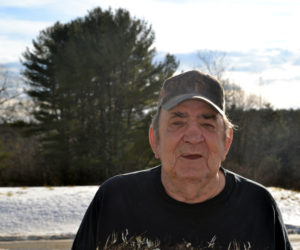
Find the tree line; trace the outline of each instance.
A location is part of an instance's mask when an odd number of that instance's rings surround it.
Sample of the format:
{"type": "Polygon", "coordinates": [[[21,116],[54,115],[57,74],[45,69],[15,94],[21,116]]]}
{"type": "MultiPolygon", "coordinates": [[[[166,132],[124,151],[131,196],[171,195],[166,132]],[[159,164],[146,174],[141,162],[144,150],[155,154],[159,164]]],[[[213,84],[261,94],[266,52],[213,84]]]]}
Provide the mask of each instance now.
{"type": "MultiPolygon", "coordinates": [[[[0,185],[76,185],[99,184],[113,175],[151,167],[159,164],[154,158],[148,143],[148,129],[161,85],[164,80],[174,74],[179,64],[173,55],[167,54],[162,61],[155,61],[156,50],[153,45],[155,37],[151,27],[144,21],[131,17],[129,12],[123,9],[103,11],[100,7],[88,12],[86,17],[76,19],[66,24],[57,23],[41,32],[33,42],[33,49],[25,51],[22,58],[24,80],[28,87],[27,93],[33,104],[29,112],[30,120],[2,122],[0,126],[0,185]]],[[[248,105],[241,105],[241,97],[244,93],[235,85],[223,80],[227,95],[227,108],[229,116],[237,128],[235,132],[233,144],[224,166],[239,173],[265,184],[300,189],[299,179],[300,173],[298,169],[300,110],[274,110],[266,104],[258,109],[248,105]]]]}

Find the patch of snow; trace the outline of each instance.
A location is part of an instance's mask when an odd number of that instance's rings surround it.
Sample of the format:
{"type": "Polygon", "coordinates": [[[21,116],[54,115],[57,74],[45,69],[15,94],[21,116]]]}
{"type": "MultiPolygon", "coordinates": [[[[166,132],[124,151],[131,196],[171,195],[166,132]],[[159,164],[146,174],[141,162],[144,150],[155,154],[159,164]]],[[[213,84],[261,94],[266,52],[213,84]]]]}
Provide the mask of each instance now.
{"type": "Polygon", "coordinates": [[[0,188],[0,240],[32,239],[45,238],[73,238],[76,232],[87,208],[98,188],[97,186],[76,186],[74,187],[43,187],[21,188],[0,188]]]}
{"type": "MultiPolygon", "coordinates": [[[[41,239],[73,238],[76,233],[87,208],[99,187],[97,186],[76,186],[72,187],[23,187],[0,187],[0,240],[41,239]]],[[[300,193],[294,191],[270,187],[269,190],[277,202],[282,213],[284,222],[289,225],[288,228],[290,232],[299,233],[300,223],[300,193]]]]}
{"type": "Polygon", "coordinates": [[[284,222],[287,226],[288,232],[300,234],[300,192],[273,187],[269,187],[268,189],[276,201],[278,206],[279,207],[282,214],[283,220],[284,222]]]}

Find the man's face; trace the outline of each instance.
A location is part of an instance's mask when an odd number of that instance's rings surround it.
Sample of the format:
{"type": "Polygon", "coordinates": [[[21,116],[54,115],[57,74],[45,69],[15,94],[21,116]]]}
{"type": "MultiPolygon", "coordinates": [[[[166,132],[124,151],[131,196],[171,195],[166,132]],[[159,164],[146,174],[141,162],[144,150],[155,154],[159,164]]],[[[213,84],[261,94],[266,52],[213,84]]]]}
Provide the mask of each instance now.
{"type": "Polygon", "coordinates": [[[159,140],[156,139],[150,128],[150,143],[156,156],[160,158],[162,165],[162,171],[168,178],[180,180],[200,181],[214,177],[217,173],[220,165],[225,158],[231,144],[232,136],[232,130],[229,137],[225,137],[224,124],[223,120],[220,114],[216,111],[208,104],[202,101],[196,100],[188,100],[179,104],[170,110],[161,110],[159,125],[159,140]]]}

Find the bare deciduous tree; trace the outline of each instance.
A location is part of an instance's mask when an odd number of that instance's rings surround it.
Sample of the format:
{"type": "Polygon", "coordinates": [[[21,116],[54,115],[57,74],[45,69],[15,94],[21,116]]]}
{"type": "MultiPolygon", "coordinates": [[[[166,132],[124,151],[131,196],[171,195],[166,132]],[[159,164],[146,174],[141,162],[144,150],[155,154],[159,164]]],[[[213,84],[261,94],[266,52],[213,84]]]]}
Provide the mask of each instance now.
{"type": "Polygon", "coordinates": [[[223,80],[224,76],[224,73],[227,71],[228,67],[228,63],[226,59],[226,54],[225,52],[210,50],[200,50],[202,51],[198,51],[197,56],[200,60],[201,64],[200,67],[203,71],[207,71],[209,74],[214,76],[219,80],[223,80]]]}
{"type": "Polygon", "coordinates": [[[7,122],[11,122],[19,119],[26,120],[29,112],[27,110],[30,106],[30,101],[21,97],[24,91],[20,86],[21,79],[19,75],[14,73],[7,68],[0,64],[0,123],[7,122]]]}
{"type": "Polygon", "coordinates": [[[244,110],[249,109],[258,109],[268,107],[270,107],[270,104],[263,100],[261,96],[258,96],[253,94],[247,95],[244,91],[238,84],[232,83],[229,79],[225,78],[225,73],[230,68],[229,63],[226,58],[226,54],[225,52],[210,50],[202,50],[197,52],[197,56],[200,61],[200,69],[217,78],[222,84],[226,94],[226,104],[228,109],[235,108],[244,110]]]}

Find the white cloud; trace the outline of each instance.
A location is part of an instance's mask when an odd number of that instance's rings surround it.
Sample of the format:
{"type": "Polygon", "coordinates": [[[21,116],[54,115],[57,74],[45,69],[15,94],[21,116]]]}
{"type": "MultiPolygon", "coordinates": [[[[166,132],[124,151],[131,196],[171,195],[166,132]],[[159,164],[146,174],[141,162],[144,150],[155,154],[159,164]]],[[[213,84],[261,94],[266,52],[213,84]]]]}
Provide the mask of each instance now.
{"type": "Polygon", "coordinates": [[[0,22],[0,63],[4,63],[13,62],[19,61],[21,54],[25,51],[26,47],[31,47],[32,43],[32,39],[35,39],[38,35],[40,31],[51,25],[51,23],[47,22],[43,22],[9,19],[1,19],[0,22]]]}
{"type": "Polygon", "coordinates": [[[279,1],[273,5],[266,3],[243,1],[242,4],[235,1],[183,1],[182,3],[170,4],[167,2],[148,0],[150,1],[102,1],[101,6],[125,7],[134,15],[147,20],[152,24],[157,37],[156,44],[159,50],[168,51],[175,53],[184,53],[206,48],[226,50],[247,50],[251,48],[284,47],[289,48],[298,46],[299,40],[297,33],[295,31],[300,20],[299,16],[295,11],[300,6],[293,1],[283,6],[279,1]]]}
{"type": "Polygon", "coordinates": [[[273,47],[298,48],[300,40],[296,31],[298,29],[297,25],[300,21],[300,17],[297,12],[300,7],[300,2],[292,1],[248,1],[238,2],[233,0],[225,1],[176,1],[175,3],[166,1],[148,0],[141,1],[133,0],[122,1],[120,0],[91,0],[81,1],[67,0],[63,1],[55,0],[48,0],[44,1],[36,0],[26,0],[21,1],[10,1],[5,5],[24,7],[43,7],[57,15],[59,20],[65,22],[80,16],[86,15],[88,11],[95,7],[100,6],[104,9],[111,7],[114,9],[120,7],[128,9],[132,15],[146,20],[152,25],[156,35],[156,45],[159,51],[167,51],[173,53],[184,53],[207,48],[225,50],[247,50],[250,48],[268,48],[273,47]]]}
{"type": "Polygon", "coordinates": [[[33,7],[42,6],[46,4],[58,2],[54,0],[42,0],[44,1],[37,0],[11,0],[9,1],[3,1],[1,2],[1,6],[6,7],[33,7]]]}
{"type": "Polygon", "coordinates": [[[262,86],[262,96],[264,96],[270,103],[275,104],[277,108],[283,108],[287,109],[292,108],[300,108],[299,95],[299,80],[297,81],[277,81],[268,86],[262,86]]]}
{"type": "Polygon", "coordinates": [[[279,67],[270,67],[262,72],[258,73],[246,72],[229,72],[228,77],[234,82],[240,85],[248,94],[252,93],[261,96],[269,102],[276,108],[300,108],[299,89],[300,91],[300,66],[294,66],[288,63],[282,65],[279,67]]]}
{"type": "Polygon", "coordinates": [[[19,59],[21,55],[25,50],[26,46],[30,46],[29,45],[26,41],[20,40],[19,41],[13,40],[6,38],[0,37],[0,64],[3,63],[7,63],[19,61],[19,59]]]}
{"type": "MultiPolygon", "coordinates": [[[[234,51],[227,54],[226,59],[228,63],[227,71],[225,77],[231,81],[241,86],[244,91],[248,94],[254,94],[262,97],[276,108],[300,108],[300,101],[299,97],[300,85],[300,63],[296,64],[294,63],[300,59],[300,50],[293,50],[271,49],[261,50],[250,50],[246,52],[234,51]]],[[[184,63],[179,70],[187,70],[197,68],[197,60],[200,67],[200,61],[195,54],[180,55],[180,57],[184,63]]]]}
{"type": "Polygon", "coordinates": [[[31,38],[33,39],[38,33],[40,31],[53,24],[54,23],[48,22],[37,21],[19,20],[14,19],[10,18],[6,18],[8,19],[0,19],[0,34],[8,34],[13,37],[10,39],[15,39],[14,36],[20,37],[31,38]]]}

